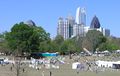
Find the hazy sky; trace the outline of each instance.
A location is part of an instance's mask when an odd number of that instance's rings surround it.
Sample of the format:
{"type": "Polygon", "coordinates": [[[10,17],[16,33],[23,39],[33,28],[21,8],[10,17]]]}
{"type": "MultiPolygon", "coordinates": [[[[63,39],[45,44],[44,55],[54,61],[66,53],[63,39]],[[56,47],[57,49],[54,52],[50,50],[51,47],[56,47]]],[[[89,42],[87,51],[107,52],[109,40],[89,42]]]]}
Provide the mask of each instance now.
{"type": "Polygon", "coordinates": [[[94,15],[95,15],[98,17],[102,27],[110,29],[111,33],[111,35],[115,36],[120,37],[120,31],[119,33],[120,27],[120,0],[0,0],[0,33],[4,32],[5,31],[10,31],[11,27],[16,23],[18,23],[22,21],[26,21],[31,19],[32,20],[38,25],[36,26],[42,26],[45,30],[51,34],[51,37],[55,37],[57,32],[57,21],[59,17],[61,17],[66,18],[69,14],[75,17],[77,7],[84,7],[86,8],[87,20],[87,26],[89,26],[94,15]]]}

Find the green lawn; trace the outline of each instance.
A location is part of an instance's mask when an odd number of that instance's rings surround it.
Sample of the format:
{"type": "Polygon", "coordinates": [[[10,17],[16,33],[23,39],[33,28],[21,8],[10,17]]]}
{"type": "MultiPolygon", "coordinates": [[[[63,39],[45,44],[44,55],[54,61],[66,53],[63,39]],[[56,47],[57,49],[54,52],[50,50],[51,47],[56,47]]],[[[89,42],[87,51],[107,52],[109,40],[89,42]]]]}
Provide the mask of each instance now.
{"type": "MultiPolygon", "coordinates": [[[[69,63],[71,64],[69,64],[60,65],[60,68],[58,69],[45,69],[43,68],[39,70],[34,69],[27,67],[29,66],[24,67],[26,66],[22,66],[25,68],[25,72],[24,73],[21,69],[20,74],[20,76],[43,76],[42,73],[43,75],[43,70],[44,72],[44,76],[51,76],[50,75],[50,70],[52,72],[52,76],[120,76],[120,70],[116,71],[114,70],[113,72],[112,70],[108,71],[108,70],[101,72],[95,73],[97,72],[85,71],[80,71],[78,75],[76,70],[72,70],[71,67],[72,69],[72,64],[71,63],[74,61],[72,60],[67,59],[65,60],[69,63]]],[[[16,76],[16,71],[14,67],[12,71],[10,70],[11,64],[8,65],[4,66],[1,66],[0,64],[0,76],[16,76]]]]}

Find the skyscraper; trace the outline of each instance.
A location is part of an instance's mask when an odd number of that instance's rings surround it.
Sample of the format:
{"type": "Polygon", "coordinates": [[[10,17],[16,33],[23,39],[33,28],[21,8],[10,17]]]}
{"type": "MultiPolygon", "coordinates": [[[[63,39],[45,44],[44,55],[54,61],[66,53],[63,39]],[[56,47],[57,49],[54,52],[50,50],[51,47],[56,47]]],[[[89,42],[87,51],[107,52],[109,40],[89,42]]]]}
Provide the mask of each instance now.
{"type": "Polygon", "coordinates": [[[100,28],[100,24],[99,19],[95,16],[94,16],[91,22],[90,28],[96,29],[94,28],[100,28]]]}
{"type": "Polygon", "coordinates": [[[83,37],[84,35],[84,28],[86,24],[86,13],[85,8],[82,8],[78,7],[76,11],[76,23],[73,28],[73,36],[79,36],[83,37]]]}
{"type": "Polygon", "coordinates": [[[83,37],[84,35],[84,25],[80,24],[75,24],[73,28],[73,37],[76,36],[78,36],[83,37]]]}
{"type": "Polygon", "coordinates": [[[85,8],[81,8],[81,17],[80,15],[81,19],[81,23],[82,25],[86,25],[86,13],[85,8]]]}
{"type": "Polygon", "coordinates": [[[81,24],[86,25],[86,13],[85,8],[82,8],[78,7],[76,11],[76,22],[77,24],[81,24]]]}
{"type": "Polygon", "coordinates": [[[63,35],[64,39],[66,39],[70,38],[69,33],[70,32],[69,27],[70,29],[69,23],[69,19],[67,18],[65,19],[64,28],[64,37],[63,35]]]}
{"type": "Polygon", "coordinates": [[[73,28],[75,23],[75,19],[70,15],[67,17],[68,21],[69,25],[68,23],[69,27],[69,36],[70,38],[73,34],[73,28]]]}
{"type": "Polygon", "coordinates": [[[77,36],[83,37],[87,35],[85,34],[90,30],[97,30],[103,33],[104,36],[110,36],[110,30],[108,29],[102,28],[98,19],[96,16],[94,16],[92,22],[91,20],[91,25],[90,26],[86,26],[86,13],[85,8],[82,8],[78,7],[76,11],[76,22],[75,19],[71,16],[67,16],[69,17],[65,18],[65,21],[61,16],[58,20],[58,22],[57,35],[59,35],[63,36],[64,39],[66,39],[77,36]]]}
{"type": "Polygon", "coordinates": [[[31,20],[27,20],[29,21],[23,22],[29,26],[36,26],[35,22],[31,20]]]}
{"type": "Polygon", "coordinates": [[[79,24],[81,23],[80,19],[81,21],[80,12],[81,14],[80,9],[82,8],[78,7],[76,11],[76,23],[79,24]]]}
{"type": "Polygon", "coordinates": [[[58,23],[57,34],[63,36],[64,39],[66,39],[76,36],[82,36],[83,38],[84,34],[84,27],[86,24],[86,13],[85,8],[82,8],[78,7],[76,11],[76,23],[75,20],[70,14],[67,18],[66,17],[64,21],[63,18],[60,17],[58,20],[58,23]]]}
{"type": "Polygon", "coordinates": [[[75,21],[73,17],[72,16],[68,16],[64,21],[63,18],[60,18],[59,17],[58,22],[57,34],[63,36],[64,40],[65,39],[71,38],[71,37],[73,34],[73,26],[75,23],[75,21]]]}
{"type": "Polygon", "coordinates": [[[64,21],[62,17],[61,16],[58,20],[58,24],[57,33],[59,35],[64,36],[64,21]]]}

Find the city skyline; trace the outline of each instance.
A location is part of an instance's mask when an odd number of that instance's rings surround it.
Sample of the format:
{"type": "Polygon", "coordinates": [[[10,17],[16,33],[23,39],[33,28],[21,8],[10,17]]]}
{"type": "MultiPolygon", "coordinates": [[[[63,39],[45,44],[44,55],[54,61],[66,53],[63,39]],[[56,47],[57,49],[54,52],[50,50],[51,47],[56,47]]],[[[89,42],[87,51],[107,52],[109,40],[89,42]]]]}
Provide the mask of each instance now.
{"type": "Polygon", "coordinates": [[[78,7],[76,10],[76,17],[75,18],[72,16],[70,15],[66,17],[68,18],[63,19],[65,18],[60,17],[58,20],[57,35],[61,35],[64,39],[68,39],[73,37],[78,36],[84,37],[85,33],[84,34],[84,29],[86,25],[86,12],[85,8],[81,7],[78,7]]]}
{"type": "Polygon", "coordinates": [[[70,16],[66,16],[68,17],[64,19],[65,18],[60,17],[58,20],[57,35],[61,35],[65,40],[71,38],[80,36],[78,37],[85,37],[88,31],[91,30],[96,30],[101,32],[104,36],[109,37],[110,35],[110,30],[103,27],[101,27],[99,20],[96,15],[94,16],[91,22],[91,25],[90,26],[86,26],[86,12],[85,8],[79,7],[76,9],[76,18],[73,18],[75,17],[68,15],[70,16]]]}
{"type": "Polygon", "coordinates": [[[119,12],[120,14],[119,5],[120,1],[118,0],[116,1],[112,0],[108,2],[109,1],[100,0],[102,1],[91,0],[93,1],[85,0],[69,0],[63,1],[65,0],[57,1],[50,1],[46,0],[44,1],[34,0],[28,1],[30,0],[22,0],[18,1],[14,0],[9,1],[5,0],[4,1],[0,1],[0,11],[1,9],[0,18],[0,24],[1,28],[0,29],[0,33],[4,32],[5,31],[10,31],[10,30],[14,24],[18,23],[22,21],[27,21],[31,19],[32,20],[36,23],[37,26],[42,26],[45,30],[51,34],[51,37],[55,37],[57,34],[56,30],[57,26],[57,21],[60,16],[63,16],[61,17],[66,18],[70,13],[75,19],[76,12],[76,8],[79,7],[85,7],[87,16],[86,21],[87,21],[86,24],[88,26],[90,26],[91,21],[95,14],[99,19],[102,27],[104,27],[110,29],[111,33],[111,35],[118,37],[120,37],[119,31],[119,27],[120,23],[119,24],[120,17],[119,12]]]}

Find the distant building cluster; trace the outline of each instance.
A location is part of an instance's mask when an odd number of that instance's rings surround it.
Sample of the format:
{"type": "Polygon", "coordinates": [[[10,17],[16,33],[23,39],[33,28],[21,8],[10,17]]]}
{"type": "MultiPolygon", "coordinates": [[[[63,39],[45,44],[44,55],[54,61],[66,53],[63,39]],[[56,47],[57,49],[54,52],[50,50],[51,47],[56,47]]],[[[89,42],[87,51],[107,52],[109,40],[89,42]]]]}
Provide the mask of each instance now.
{"type": "Polygon", "coordinates": [[[78,7],[76,11],[76,19],[74,19],[74,17],[69,15],[68,17],[64,19],[65,18],[59,17],[58,21],[57,34],[58,35],[64,36],[63,37],[64,39],[68,39],[76,36],[84,37],[89,30],[97,30],[103,33],[104,36],[110,36],[110,30],[108,29],[102,28],[100,24],[99,20],[95,15],[93,18],[91,22],[90,26],[86,26],[86,12],[85,8],[82,8],[78,7]]]}
{"type": "Polygon", "coordinates": [[[29,21],[23,22],[29,26],[36,26],[35,22],[31,20],[27,20],[29,21]]]}

